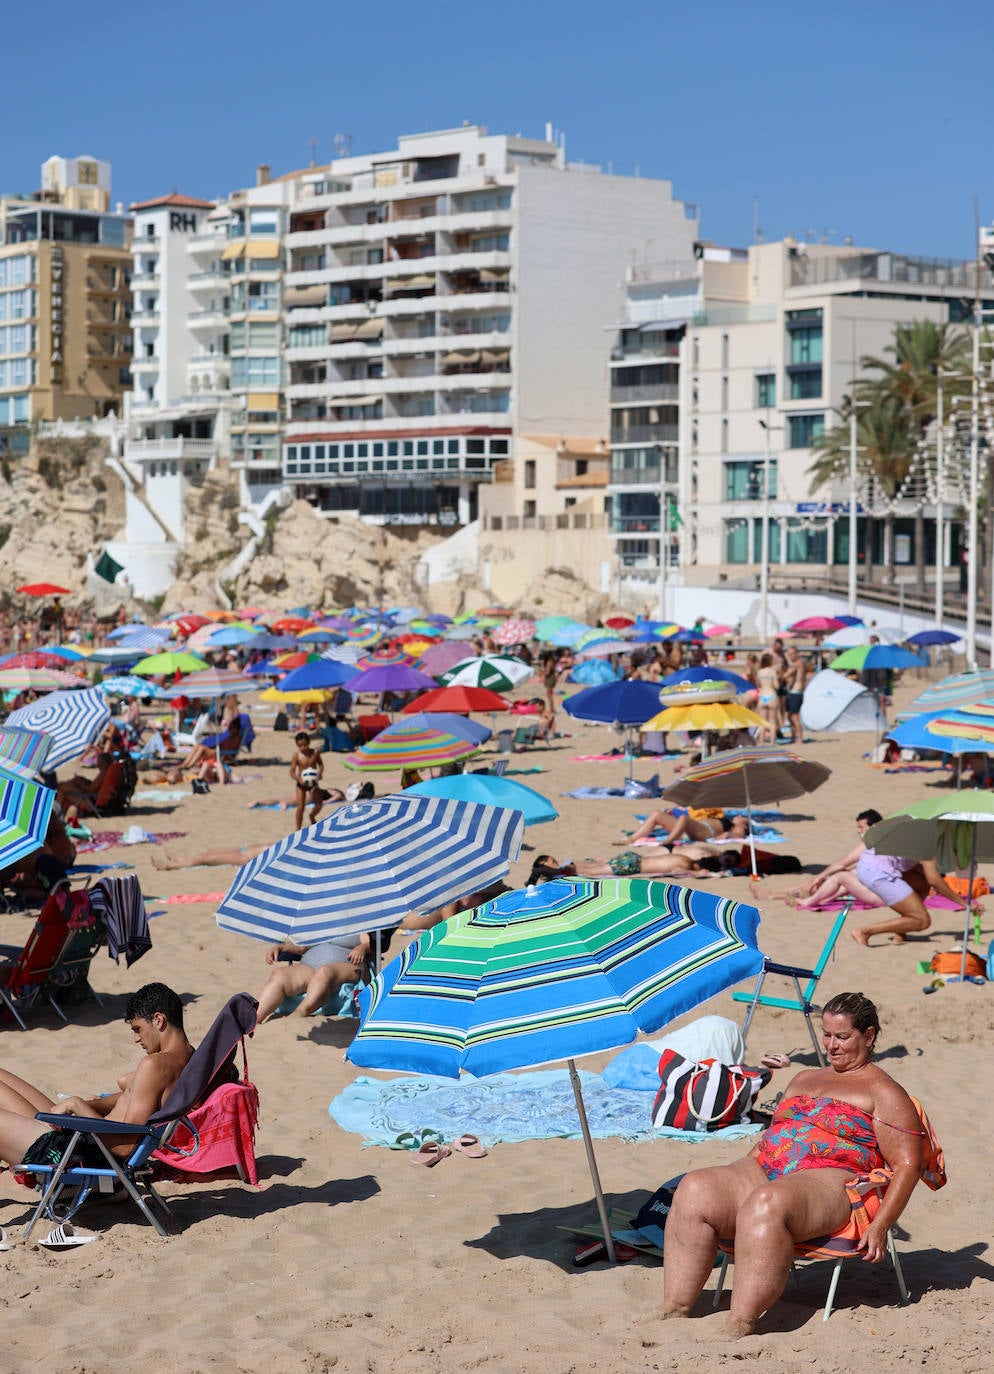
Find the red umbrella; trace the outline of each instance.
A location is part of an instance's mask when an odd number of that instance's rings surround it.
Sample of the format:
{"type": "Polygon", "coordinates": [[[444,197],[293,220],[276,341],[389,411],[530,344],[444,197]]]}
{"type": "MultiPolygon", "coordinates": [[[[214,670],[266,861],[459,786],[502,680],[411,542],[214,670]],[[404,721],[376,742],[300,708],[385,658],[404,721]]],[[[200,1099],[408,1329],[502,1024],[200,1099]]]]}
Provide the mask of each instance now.
{"type": "Polygon", "coordinates": [[[177,630],[184,637],[191,635],[201,627],[212,623],[208,618],[198,613],[185,613],[170,621],[160,622],[156,628],[168,628],[177,630]]]}
{"type": "Polygon", "coordinates": [[[511,704],[506,698],[488,689],[476,687],[452,686],[429,690],[403,708],[402,714],[411,714],[419,712],[431,712],[463,714],[475,711],[500,712],[509,710],[511,704]]]}
{"type": "Polygon", "coordinates": [[[623,615],[617,615],[608,618],[604,621],[604,625],[608,628],[617,631],[632,627],[636,623],[634,619],[623,615]]]}
{"type": "Polygon", "coordinates": [[[792,633],[805,634],[814,634],[833,633],[846,627],[845,623],[833,617],[821,616],[812,616],[803,619],[787,627],[792,633]]]}
{"type": "Polygon", "coordinates": [[[272,660],[274,666],[286,672],[300,667],[309,662],[320,659],[320,655],[301,651],[294,651],[278,656],[272,660]]]}
{"type": "Polygon", "coordinates": [[[51,583],[44,582],[32,584],[26,584],[16,588],[17,592],[32,596],[71,595],[71,590],[51,583]]]}
{"type": "Polygon", "coordinates": [[[312,622],[304,618],[289,616],[280,618],[272,623],[270,627],[273,633],[297,634],[307,629],[315,628],[312,622]]]}
{"type": "Polygon", "coordinates": [[[3,661],[2,665],[3,669],[20,668],[50,668],[63,671],[66,667],[66,660],[57,655],[41,651],[29,651],[14,656],[3,661]]]}

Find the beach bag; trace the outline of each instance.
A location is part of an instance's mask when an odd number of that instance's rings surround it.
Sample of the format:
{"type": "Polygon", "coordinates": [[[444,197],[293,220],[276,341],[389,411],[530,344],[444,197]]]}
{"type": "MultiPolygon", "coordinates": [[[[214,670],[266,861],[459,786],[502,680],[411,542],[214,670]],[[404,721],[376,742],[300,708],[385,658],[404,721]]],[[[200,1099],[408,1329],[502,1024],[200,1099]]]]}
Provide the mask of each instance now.
{"type": "Polygon", "coordinates": [[[663,1231],[671,1208],[675,1192],[684,1175],[682,1174],[667,1181],[643,1204],[633,1219],[634,1229],[643,1230],[648,1227],[656,1227],[663,1231]]]}
{"type": "Polygon", "coordinates": [[[281,711],[276,714],[273,724],[273,730],[277,732],[287,732],[289,729],[288,717],[286,711],[281,711]]]}
{"type": "Polygon", "coordinates": [[[659,1062],[660,1086],[653,1105],[651,1116],[653,1126],[701,1133],[748,1121],[757,1096],[770,1079],[773,1071],[764,1069],[748,1069],[741,1065],[725,1065],[714,1059],[705,1059],[695,1064],[674,1050],[664,1050],[659,1062]]]}
{"type": "MultiPolygon", "coordinates": [[[[963,964],[962,950],[950,950],[933,953],[929,966],[931,972],[940,975],[959,977],[963,964]]],[[[986,961],[971,951],[966,952],[966,977],[980,977],[987,978],[988,969],[986,961]]]]}

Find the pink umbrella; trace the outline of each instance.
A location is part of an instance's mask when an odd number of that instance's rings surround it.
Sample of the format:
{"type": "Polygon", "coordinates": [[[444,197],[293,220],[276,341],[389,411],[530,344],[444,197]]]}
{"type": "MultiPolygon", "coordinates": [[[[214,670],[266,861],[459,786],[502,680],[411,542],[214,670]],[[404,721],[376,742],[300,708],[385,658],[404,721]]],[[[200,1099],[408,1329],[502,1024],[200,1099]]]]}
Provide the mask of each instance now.
{"type": "Polygon", "coordinates": [[[429,647],[421,656],[419,664],[422,670],[436,677],[447,671],[458,663],[463,662],[466,657],[464,644],[451,641],[442,641],[429,647]]]}
{"type": "Polygon", "coordinates": [[[535,622],[523,619],[511,619],[498,626],[492,633],[493,642],[508,646],[527,643],[534,636],[536,629],[535,622]]]}
{"type": "Polygon", "coordinates": [[[736,633],[734,627],[723,625],[715,625],[704,630],[704,634],[708,638],[733,635],[736,633]]]}
{"type": "Polygon", "coordinates": [[[793,633],[800,634],[818,634],[831,633],[845,628],[844,622],[832,617],[822,616],[811,616],[798,621],[787,628],[793,633]]]}

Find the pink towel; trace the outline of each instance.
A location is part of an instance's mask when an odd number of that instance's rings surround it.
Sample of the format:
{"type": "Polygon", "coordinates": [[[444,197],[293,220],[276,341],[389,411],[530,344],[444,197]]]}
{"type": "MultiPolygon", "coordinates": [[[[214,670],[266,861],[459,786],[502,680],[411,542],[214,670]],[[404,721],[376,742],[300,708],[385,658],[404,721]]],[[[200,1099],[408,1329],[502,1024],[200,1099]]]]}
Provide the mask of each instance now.
{"type": "MultiPolygon", "coordinates": [[[[254,1149],[255,1132],[258,1119],[259,1099],[257,1088],[251,1082],[224,1083],[200,1106],[187,1114],[197,1130],[200,1143],[198,1150],[188,1157],[179,1156],[169,1149],[154,1152],[154,1158],[179,1171],[197,1174],[206,1174],[222,1169],[240,1166],[249,1183],[257,1185],[258,1179],[254,1149]]],[[[178,1149],[187,1149],[193,1141],[188,1129],[180,1123],[173,1132],[171,1143],[178,1149]]]]}

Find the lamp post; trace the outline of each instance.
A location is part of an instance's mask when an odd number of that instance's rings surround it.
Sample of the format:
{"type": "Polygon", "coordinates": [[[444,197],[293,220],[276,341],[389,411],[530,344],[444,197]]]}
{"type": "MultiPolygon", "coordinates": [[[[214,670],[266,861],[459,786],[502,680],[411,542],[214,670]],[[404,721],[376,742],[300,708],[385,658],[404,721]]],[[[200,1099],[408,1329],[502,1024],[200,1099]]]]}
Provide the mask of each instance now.
{"type": "Polygon", "coordinates": [[[857,600],[858,561],[857,537],[858,531],[857,508],[857,482],[858,478],[857,461],[858,454],[857,437],[857,407],[855,399],[852,397],[850,411],[849,458],[849,538],[848,561],[848,607],[850,616],[856,616],[857,600]]]}
{"type": "Polygon", "coordinates": [[[661,444],[656,446],[659,457],[660,468],[659,481],[659,527],[658,580],[659,614],[661,622],[667,622],[667,587],[669,542],[668,538],[669,508],[666,487],[666,475],[665,452],[661,444]]]}
{"type": "Polygon", "coordinates": [[[971,415],[969,461],[968,531],[967,593],[965,649],[968,668],[975,669],[977,665],[976,657],[978,542],[979,419],[980,310],[978,306],[974,320],[971,389],[971,415]]]}
{"type": "Polygon", "coordinates": [[[760,419],[759,424],[763,428],[765,437],[765,448],[763,468],[763,493],[761,518],[760,585],[760,632],[764,645],[768,637],[769,566],[770,558],[769,544],[771,433],[775,431],[783,432],[783,426],[771,426],[767,420],[760,419]]]}

